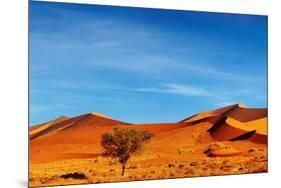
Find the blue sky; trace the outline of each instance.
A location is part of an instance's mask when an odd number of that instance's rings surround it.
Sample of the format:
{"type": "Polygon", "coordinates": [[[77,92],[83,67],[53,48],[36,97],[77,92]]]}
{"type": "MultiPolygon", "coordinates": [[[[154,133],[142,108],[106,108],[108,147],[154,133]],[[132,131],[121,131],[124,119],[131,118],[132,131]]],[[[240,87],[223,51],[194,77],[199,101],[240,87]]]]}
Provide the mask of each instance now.
{"type": "Polygon", "coordinates": [[[61,115],[74,116],[91,112],[99,112],[111,117],[132,123],[173,122],[181,120],[196,113],[236,103],[242,103],[250,107],[267,107],[267,17],[261,16],[199,12],[168,10],[135,8],[59,3],[31,2],[30,9],[30,123],[35,124],[53,119],[61,115]]]}

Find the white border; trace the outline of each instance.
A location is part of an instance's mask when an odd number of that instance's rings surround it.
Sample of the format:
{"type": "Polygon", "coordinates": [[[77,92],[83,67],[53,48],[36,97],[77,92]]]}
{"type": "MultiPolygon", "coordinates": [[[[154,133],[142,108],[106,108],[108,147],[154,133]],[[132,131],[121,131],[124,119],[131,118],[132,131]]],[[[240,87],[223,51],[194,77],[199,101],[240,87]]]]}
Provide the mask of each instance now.
{"type": "MultiPolygon", "coordinates": [[[[94,4],[120,5],[124,6],[145,7],[208,11],[213,12],[223,12],[252,14],[269,15],[269,144],[269,174],[263,174],[240,175],[230,176],[208,177],[149,181],[142,181],[126,183],[116,183],[98,184],[75,186],[67,186],[67,188],[76,187],[116,188],[121,186],[124,188],[133,187],[140,188],[147,187],[160,188],[177,187],[181,188],[192,187],[192,188],[207,187],[226,188],[248,187],[262,188],[280,184],[281,152],[280,145],[281,123],[280,118],[281,108],[281,91],[280,82],[281,60],[280,56],[281,32],[281,25],[280,0],[68,0],[68,2],[76,2],[94,4]]],[[[0,34],[0,84],[1,88],[0,97],[0,115],[1,119],[0,140],[1,145],[0,164],[1,169],[0,174],[1,179],[0,184],[1,187],[26,187],[27,177],[27,105],[27,75],[27,33],[27,10],[28,4],[27,0],[8,0],[0,2],[0,21],[1,25],[0,34]]]]}

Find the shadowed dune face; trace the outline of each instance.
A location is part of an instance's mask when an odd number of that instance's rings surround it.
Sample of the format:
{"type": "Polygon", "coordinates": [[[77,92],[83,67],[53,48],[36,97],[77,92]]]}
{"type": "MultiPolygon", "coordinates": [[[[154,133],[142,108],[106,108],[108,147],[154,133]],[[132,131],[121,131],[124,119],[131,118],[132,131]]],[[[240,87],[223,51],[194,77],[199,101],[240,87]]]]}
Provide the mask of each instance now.
{"type": "Polygon", "coordinates": [[[267,144],[268,143],[268,139],[267,135],[264,135],[256,133],[256,134],[253,135],[250,139],[250,141],[257,143],[263,144],[267,144]]]}
{"type": "Polygon", "coordinates": [[[108,118],[107,117],[102,115],[98,115],[94,113],[90,113],[88,114],[82,115],[72,118],[68,118],[63,120],[51,122],[51,125],[49,125],[45,128],[41,130],[38,130],[40,127],[33,129],[32,131],[37,133],[34,133],[30,132],[30,140],[35,139],[39,137],[43,137],[53,135],[60,134],[64,134],[64,133],[74,129],[75,130],[79,130],[78,132],[82,129],[91,129],[102,126],[110,126],[127,125],[130,123],[127,123],[115,120],[108,118]]]}
{"type": "Polygon", "coordinates": [[[255,109],[243,108],[239,107],[237,108],[231,112],[228,116],[229,117],[236,120],[244,123],[247,122],[255,120],[260,119],[267,117],[267,109],[255,109]]]}
{"type": "Polygon", "coordinates": [[[65,116],[62,116],[58,118],[52,121],[51,121],[44,123],[34,126],[30,127],[29,131],[29,135],[31,139],[34,137],[36,137],[37,134],[41,134],[39,133],[42,132],[47,129],[48,129],[54,125],[55,125],[68,119],[69,119],[69,118],[65,116]]]}
{"type": "MultiPolygon", "coordinates": [[[[214,157],[229,158],[227,157],[250,158],[257,155],[265,155],[267,148],[267,109],[252,109],[238,104],[222,108],[197,114],[178,122],[174,123],[140,124],[134,124],[112,119],[111,118],[96,112],[78,116],[73,118],[65,117],[61,117],[52,121],[31,127],[29,131],[30,137],[30,151],[31,173],[35,176],[42,177],[41,170],[54,170],[51,166],[55,164],[71,169],[67,161],[72,164],[74,160],[81,162],[91,159],[96,159],[100,157],[103,151],[100,144],[102,134],[112,132],[114,127],[122,127],[135,128],[139,130],[146,130],[154,133],[154,136],[146,147],[144,152],[141,156],[137,156],[131,160],[141,164],[149,164],[159,166],[170,163],[172,161],[199,160],[207,160],[214,157]],[[258,150],[250,148],[259,148],[258,150]],[[255,152],[248,152],[253,150],[255,152]]],[[[107,168],[106,164],[101,163],[100,169],[107,168]]],[[[180,176],[188,177],[192,175],[188,174],[180,176]]],[[[200,173],[195,170],[197,175],[205,175],[200,173]]],[[[263,162],[263,169],[267,168],[263,162]]],[[[41,185],[39,182],[32,185],[41,185]]]]}
{"type": "Polygon", "coordinates": [[[202,120],[203,119],[212,117],[221,116],[224,114],[237,108],[238,105],[232,105],[222,108],[211,111],[205,112],[200,113],[185,119],[180,122],[193,122],[198,120],[202,120]]]}
{"type": "Polygon", "coordinates": [[[241,135],[243,135],[248,131],[241,130],[243,129],[236,128],[230,125],[225,122],[224,122],[220,124],[211,134],[215,140],[222,141],[230,140],[237,137],[241,135]]]}
{"type": "MultiPolygon", "coordinates": [[[[200,122],[205,122],[207,121],[213,124],[209,130],[211,136],[214,140],[223,141],[232,140],[248,133],[255,131],[256,132],[249,137],[246,138],[254,142],[262,143],[267,144],[267,109],[256,109],[248,108],[245,106],[240,104],[236,104],[219,109],[211,111],[200,113],[193,116],[182,121],[190,125],[193,125],[200,122]]],[[[247,137],[240,137],[243,138],[247,137]]]]}

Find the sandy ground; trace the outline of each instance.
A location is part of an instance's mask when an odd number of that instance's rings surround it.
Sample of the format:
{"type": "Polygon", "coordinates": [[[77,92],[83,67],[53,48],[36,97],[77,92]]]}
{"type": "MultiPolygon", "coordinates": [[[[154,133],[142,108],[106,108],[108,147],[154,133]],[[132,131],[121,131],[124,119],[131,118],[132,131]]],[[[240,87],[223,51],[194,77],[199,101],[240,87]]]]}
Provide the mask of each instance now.
{"type": "MultiPolygon", "coordinates": [[[[207,157],[203,152],[208,146],[205,144],[189,146],[173,147],[156,147],[148,146],[147,151],[141,154],[135,156],[130,159],[126,167],[125,175],[121,177],[121,165],[113,159],[94,154],[95,157],[87,157],[86,153],[78,155],[76,160],[72,155],[71,159],[66,159],[43,163],[30,163],[30,177],[29,181],[31,187],[38,186],[60,185],[71,184],[81,184],[111,182],[156,179],[190,177],[215,175],[238,174],[267,172],[267,150],[265,145],[258,145],[251,143],[244,143],[240,141],[240,143],[224,143],[234,145],[237,149],[242,149],[243,153],[237,156],[221,157],[207,157]],[[61,176],[72,173],[80,173],[86,175],[83,177],[64,178],[61,176]],[[239,145],[247,145],[241,148],[239,145]]],[[[77,150],[82,147],[77,145],[77,150]]],[[[84,147],[89,149],[92,146],[84,147]]]]}

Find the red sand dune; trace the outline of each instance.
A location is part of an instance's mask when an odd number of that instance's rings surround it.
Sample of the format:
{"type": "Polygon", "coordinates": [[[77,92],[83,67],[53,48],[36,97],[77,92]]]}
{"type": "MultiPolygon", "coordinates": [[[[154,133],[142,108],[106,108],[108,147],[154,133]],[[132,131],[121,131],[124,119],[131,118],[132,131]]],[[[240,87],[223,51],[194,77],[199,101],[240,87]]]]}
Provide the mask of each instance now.
{"type": "Polygon", "coordinates": [[[238,107],[234,108],[236,109],[232,111],[226,116],[241,122],[247,122],[262,118],[267,117],[267,109],[260,109],[246,108],[238,106],[238,107]]]}
{"type": "Polygon", "coordinates": [[[228,106],[218,109],[210,111],[199,113],[193,116],[187,118],[179,122],[186,122],[184,123],[193,122],[199,120],[200,120],[212,117],[220,116],[228,112],[229,111],[231,111],[235,109],[239,105],[232,105],[228,106]]]}
{"type": "MultiPolygon", "coordinates": [[[[30,158],[32,162],[43,162],[71,158],[81,158],[94,155],[102,149],[100,145],[101,135],[107,132],[112,132],[113,128],[117,126],[121,126],[146,130],[153,132],[155,135],[151,141],[151,146],[182,146],[187,144],[208,143],[216,141],[233,141],[246,140],[253,143],[262,144],[267,144],[267,109],[251,109],[239,104],[237,104],[206,112],[200,113],[175,123],[141,124],[132,124],[112,119],[101,114],[97,113],[91,113],[71,118],[61,117],[55,120],[35,126],[30,128],[30,158]],[[81,153],[81,147],[88,147],[87,150],[92,151],[87,153],[81,153]],[[77,153],[72,151],[77,149],[77,153]]],[[[237,151],[228,150],[229,154],[231,155],[237,151]]],[[[221,151],[223,154],[228,152],[221,151]]],[[[221,153],[214,153],[219,155],[221,153]]]]}
{"type": "Polygon", "coordinates": [[[214,124],[209,130],[210,136],[207,132],[205,135],[206,139],[211,137],[215,140],[222,141],[233,140],[248,139],[254,142],[267,144],[267,109],[258,109],[248,108],[241,104],[237,104],[222,108],[211,111],[200,113],[193,116],[182,121],[190,125],[193,125],[200,122],[208,122],[214,124]]]}
{"type": "Polygon", "coordinates": [[[40,132],[44,131],[45,130],[54,125],[66,120],[69,119],[69,118],[65,116],[62,116],[54,120],[47,122],[34,126],[30,127],[29,132],[30,137],[31,139],[37,134],[40,132]]]}
{"type": "MultiPolygon", "coordinates": [[[[35,132],[37,133],[32,135],[30,139],[35,139],[38,137],[43,137],[57,134],[61,134],[65,132],[67,132],[71,130],[81,131],[81,129],[87,129],[85,130],[91,129],[102,126],[110,126],[114,125],[115,126],[122,125],[126,125],[130,124],[125,122],[114,120],[103,115],[96,113],[90,113],[83,115],[77,116],[73,118],[69,118],[62,121],[56,122],[58,123],[53,123],[52,126],[48,126],[48,127],[42,130],[35,132]]],[[[33,132],[37,130],[40,127],[33,129],[33,132]]]]}

